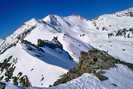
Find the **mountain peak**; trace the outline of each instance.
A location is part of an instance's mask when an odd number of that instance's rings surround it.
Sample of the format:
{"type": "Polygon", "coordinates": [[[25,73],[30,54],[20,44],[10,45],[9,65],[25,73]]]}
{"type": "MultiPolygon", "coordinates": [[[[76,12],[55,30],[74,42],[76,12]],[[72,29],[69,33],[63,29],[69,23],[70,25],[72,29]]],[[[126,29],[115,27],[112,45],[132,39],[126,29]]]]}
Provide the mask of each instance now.
{"type": "Polygon", "coordinates": [[[69,16],[66,17],[68,17],[80,19],[86,19],[81,16],[77,14],[73,14],[69,16]]]}
{"type": "Polygon", "coordinates": [[[125,10],[118,12],[115,13],[115,15],[120,17],[123,16],[128,16],[132,17],[133,15],[133,7],[131,8],[129,8],[125,10]]]}
{"type": "Polygon", "coordinates": [[[42,20],[48,23],[49,24],[55,25],[59,25],[60,24],[56,22],[60,22],[62,19],[63,18],[57,15],[51,15],[53,14],[47,16],[42,20]]]}
{"type": "Polygon", "coordinates": [[[31,19],[24,23],[24,24],[29,25],[34,25],[38,23],[39,21],[37,19],[33,18],[31,19]]]}

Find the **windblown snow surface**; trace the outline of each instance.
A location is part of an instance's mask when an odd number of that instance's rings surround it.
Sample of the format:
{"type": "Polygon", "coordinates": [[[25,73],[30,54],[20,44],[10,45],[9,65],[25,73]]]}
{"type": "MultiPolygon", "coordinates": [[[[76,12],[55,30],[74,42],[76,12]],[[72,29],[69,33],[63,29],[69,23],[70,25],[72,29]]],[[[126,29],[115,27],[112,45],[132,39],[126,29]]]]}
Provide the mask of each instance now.
{"type": "MultiPolygon", "coordinates": [[[[16,64],[16,68],[14,72],[14,76],[16,73],[21,72],[26,75],[27,75],[33,87],[47,87],[52,84],[61,77],[59,76],[65,73],[77,63],[79,62],[80,51],[87,51],[93,48],[93,47],[107,52],[114,57],[121,60],[129,63],[133,63],[133,31],[131,30],[133,27],[133,18],[130,13],[133,13],[132,7],[130,9],[112,14],[107,14],[103,15],[91,20],[88,20],[82,17],[74,15],[63,17],[56,15],[49,15],[42,19],[36,20],[38,19],[32,19],[26,22],[11,35],[4,40],[0,43],[0,50],[1,54],[0,57],[0,61],[12,55],[13,57],[18,59],[18,62],[16,64]],[[52,49],[48,47],[41,47],[41,52],[35,47],[29,44],[24,44],[19,41],[19,39],[27,40],[28,41],[35,45],[37,45],[38,38],[39,39],[52,41],[53,37],[57,37],[59,41],[63,46],[63,50],[59,49],[52,49]],[[28,50],[29,45],[33,50],[28,50]],[[72,57],[74,61],[70,60],[70,56],[72,57]],[[40,80],[44,77],[43,81],[40,80]],[[38,56],[35,55],[40,55],[38,56]]],[[[97,79],[94,75],[89,74],[85,74],[80,77],[69,82],[58,86],[47,88],[28,88],[29,89],[132,89],[133,81],[132,83],[133,77],[133,73],[130,69],[123,65],[117,65],[117,67],[106,70],[105,77],[106,75],[109,79],[105,81],[101,81],[97,79]]],[[[12,84],[7,84],[6,89],[28,89],[10,85],[12,84]]]]}

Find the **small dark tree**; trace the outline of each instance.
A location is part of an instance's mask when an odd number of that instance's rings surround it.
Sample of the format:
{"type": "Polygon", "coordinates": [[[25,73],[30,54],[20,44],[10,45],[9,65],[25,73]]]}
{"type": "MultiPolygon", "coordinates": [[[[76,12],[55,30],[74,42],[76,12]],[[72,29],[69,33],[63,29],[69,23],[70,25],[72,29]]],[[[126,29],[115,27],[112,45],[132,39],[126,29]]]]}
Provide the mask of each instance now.
{"type": "Polygon", "coordinates": [[[23,73],[21,72],[19,72],[17,76],[19,79],[21,77],[23,73]]]}
{"type": "Polygon", "coordinates": [[[129,12],[129,14],[132,18],[133,16],[133,12],[129,12]]]}
{"type": "Polygon", "coordinates": [[[6,85],[5,83],[1,82],[0,83],[0,89],[5,89],[6,85]]]}
{"type": "Polygon", "coordinates": [[[24,76],[20,78],[20,85],[26,87],[30,87],[31,85],[31,83],[30,83],[28,78],[25,74],[24,76]]]}
{"type": "Polygon", "coordinates": [[[37,46],[39,47],[43,47],[45,43],[43,40],[39,39],[38,38],[37,46]]]}
{"type": "Polygon", "coordinates": [[[129,31],[132,32],[133,32],[133,28],[130,28],[129,31]]]}
{"type": "Polygon", "coordinates": [[[18,79],[15,75],[15,77],[13,77],[13,83],[14,85],[18,85],[18,79]]]}
{"type": "Polygon", "coordinates": [[[1,80],[5,77],[3,76],[1,76],[0,79],[1,80]]]}

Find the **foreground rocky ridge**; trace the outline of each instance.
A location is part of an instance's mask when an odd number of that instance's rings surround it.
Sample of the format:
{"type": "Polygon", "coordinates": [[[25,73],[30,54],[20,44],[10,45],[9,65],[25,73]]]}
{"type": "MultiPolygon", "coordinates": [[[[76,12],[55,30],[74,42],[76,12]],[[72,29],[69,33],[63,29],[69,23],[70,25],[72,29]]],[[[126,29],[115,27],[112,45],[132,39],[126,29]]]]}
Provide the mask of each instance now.
{"type": "Polygon", "coordinates": [[[57,80],[54,85],[57,85],[55,86],[51,86],[48,88],[25,88],[14,86],[10,84],[6,84],[6,88],[4,89],[13,89],[11,88],[20,89],[63,89],[61,88],[66,89],[131,89],[131,86],[133,83],[131,82],[133,77],[132,75],[133,73],[133,64],[128,63],[120,61],[121,60],[116,59],[108,54],[107,52],[98,50],[97,49],[93,49],[88,52],[82,52],[81,54],[80,61],[78,65],[71,69],[70,69],[68,73],[61,76],[61,79],[57,80]],[[115,79],[115,77],[119,79],[117,80],[110,81],[114,78],[115,79]],[[128,74],[129,79],[126,77],[125,77],[125,73],[126,75],[128,74]],[[122,82],[123,79],[127,79],[126,80],[122,82]],[[116,75],[119,74],[119,77],[116,75]],[[120,82],[117,81],[119,80],[120,82]],[[128,80],[129,82],[126,81],[128,80]],[[110,74],[112,75],[109,75],[110,74]]]}
{"type": "MultiPolygon", "coordinates": [[[[98,50],[96,49],[92,49],[94,50],[90,50],[89,52],[81,52],[80,61],[78,65],[77,65],[73,68],[68,71],[70,72],[66,72],[68,73],[63,75],[62,74],[61,79],[57,80],[54,84],[54,85],[58,85],[64,83],[65,83],[80,76],[85,73],[87,73],[94,74],[98,79],[102,81],[107,80],[108,80],[108,76],[107,78],[104,74],[106,73],[105,70],[109,70],[111,68],[117,67],[117,64],[125,65],[126,66],[130,69],[133,70],[133,64],[124,62],[119,60],[120,59],[116,59],[108,54],[107,52],[98,50]]],[[[115,83],[114,85],[116,85],[115,83]]]]}

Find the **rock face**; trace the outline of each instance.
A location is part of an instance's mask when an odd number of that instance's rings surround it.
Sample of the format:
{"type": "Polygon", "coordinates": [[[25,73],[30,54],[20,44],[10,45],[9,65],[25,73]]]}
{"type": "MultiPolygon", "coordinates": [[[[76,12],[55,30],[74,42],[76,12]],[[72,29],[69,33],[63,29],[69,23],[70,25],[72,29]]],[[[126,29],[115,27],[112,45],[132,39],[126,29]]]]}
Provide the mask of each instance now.
{"type": "Polygon", "coordinates": [[[63,45],[58,41],[57,37],[53,37],[53,39],[51,41],[38,39],[38,41],[37,45],[40,47],[47,46],[53,49],[58,48],[63,49],[63,45]]]}
{"type": "Polygon", "coordinates": [[[81,55],[79,64],[73,68],[69,70],[70,71],[66,74],[62,75],[62,78],[57,81],[56,81],[54,85],[57,85],[62,83],[66,83],[66,82],[76,78],[80,76],[84,73],[92,73],[96,76],[101,80],[104,80],[109,79],[107,77],[102,75],[104,72],[101,70],[108,69],[116,66],[114,65],[118,63],[118,60],[117,60],[111,56],[106,53],[107,52],[96,50],[97,49],[92,49],[94,50],[90,50],[89,52],[81,52],[81,55]]]}
{"type": "Polygon", "coordinates": [[[96,49],[92,49],[94,50],[90,50],[89,52],[81,52],[81,55],[79,64],[77,65],[73,68],[68,71],[70,72],[67,72],[67,74],[62,75],[60,80],[59,78],[54,84],[54,85],[58,85],[64,83],[65,83],[80,76],[85,73],[90,73],[96,76],[100,81],[104,81],[109,79],[111,77],[107,77],[106,74],[105,76],[106,72],[105,70],[108,70],[112,68],[117,68],[118,63],[119,64],[127,66],[129,69],[133,70],[133,64],[128,63],[120,61],[119,59],[116,59],[108,54],[107,52],[98,50],[96,49]]]}

